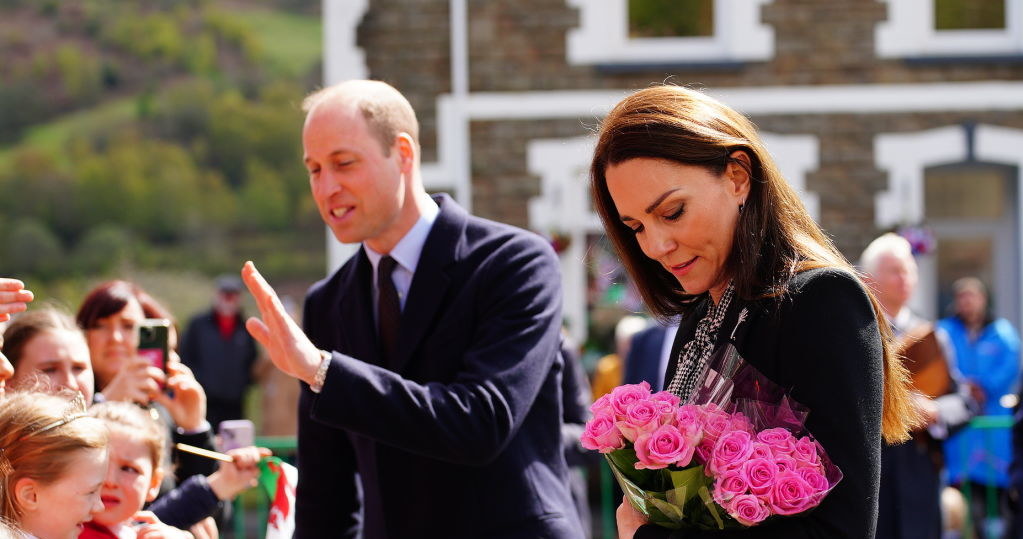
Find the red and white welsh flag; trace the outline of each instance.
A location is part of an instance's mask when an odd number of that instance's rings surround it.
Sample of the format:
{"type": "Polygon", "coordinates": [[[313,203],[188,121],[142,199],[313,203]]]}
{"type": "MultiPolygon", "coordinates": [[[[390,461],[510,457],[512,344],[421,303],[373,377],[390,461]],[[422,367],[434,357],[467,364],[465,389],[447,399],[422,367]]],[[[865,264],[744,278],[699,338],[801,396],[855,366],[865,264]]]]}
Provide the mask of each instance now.
{"type": "Polygon", "coordinates": [[[297,483],[297,469],[293,466],[276,457],[263,458],[259,463],[260,469],[259,484],[270,500],[270,504],[265,539],[291,539],[295,529],[295,487],[297,483]]]}

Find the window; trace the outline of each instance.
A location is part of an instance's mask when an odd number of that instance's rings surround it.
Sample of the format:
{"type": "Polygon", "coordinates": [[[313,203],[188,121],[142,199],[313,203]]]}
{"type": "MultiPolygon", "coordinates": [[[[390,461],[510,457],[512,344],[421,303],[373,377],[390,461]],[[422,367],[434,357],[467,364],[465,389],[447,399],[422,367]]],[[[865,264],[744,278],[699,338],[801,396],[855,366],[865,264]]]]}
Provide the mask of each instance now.
{"type": "Polygon", "coordinates": [[[1005,12],[1006,5],[1005,0],[934,0],[935,29],[939,31],[954,30],[986,29],[993,30],[1004,30],[1006,25],[1005,12]]]}
{"type": "Polygon", "coordinates": [[[888,3],[888,20],[878,26],[876,43],[878,54],[884,57],[965,57],[1015,55],[1023,54],[1023,0],[881,0],[888,3]]]}
{"type": "Polygon", "coordinates": [[[712,37],[714,33],[714,0],[628,0],[629,38],[698,37],[712,37]]]}
{"type": "Polygon", "coordinates": [[[580,26],[569,33],[567,52],[569,63],[576,64],[636,65],[734,62],[764,60],[773,56],[773,29],[761,21],[761,7],[772,0],[568,0],[569,4],[579,9],[580,26]]]}

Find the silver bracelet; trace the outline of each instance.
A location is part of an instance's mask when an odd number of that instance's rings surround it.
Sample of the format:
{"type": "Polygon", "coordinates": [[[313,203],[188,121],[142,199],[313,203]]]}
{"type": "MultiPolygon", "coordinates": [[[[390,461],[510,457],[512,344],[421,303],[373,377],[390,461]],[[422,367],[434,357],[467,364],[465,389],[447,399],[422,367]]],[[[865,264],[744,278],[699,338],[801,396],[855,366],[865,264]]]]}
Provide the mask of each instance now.
{"type": "Polygon", "coordinates": [[[311,391],[315,393],[320,393],[323,387],[332,355],[331,353],[323,350],[318,350],[321,357],[321,361],[314,376],[313,382],[310,386],[311,391]]]}

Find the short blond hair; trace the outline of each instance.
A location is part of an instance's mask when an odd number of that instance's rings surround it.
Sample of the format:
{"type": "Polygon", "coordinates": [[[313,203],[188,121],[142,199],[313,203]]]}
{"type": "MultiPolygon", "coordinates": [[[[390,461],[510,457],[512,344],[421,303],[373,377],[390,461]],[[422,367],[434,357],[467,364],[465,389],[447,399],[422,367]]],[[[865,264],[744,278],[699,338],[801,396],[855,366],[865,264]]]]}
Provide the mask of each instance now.
{"type": "Polygon", "coordinates": [[[141,442],[146,446],[153,464],[153,472],[160,471],[166,442],[166,427],[161,420],[155,419],[150,413],[134,403],[115,401],[106,401],[92,406],[89,410],[89,415],[102,421],[109,431],[126,434],[132,438],[141,442]]]}
{"type": "Polygon", "coordinates": [[[301,109],[309,115],[316,107],[328,102],[339,101],[354,107],[362,114],[370,131],[378,140],[387,156],[390,149],[399,133],[407,133],[418,147],[419,141],[419,125],[414,110],[408,100],[394,87],[381,81],[367,80],[350,80],[314,91],[305,98],[301,109]]]}

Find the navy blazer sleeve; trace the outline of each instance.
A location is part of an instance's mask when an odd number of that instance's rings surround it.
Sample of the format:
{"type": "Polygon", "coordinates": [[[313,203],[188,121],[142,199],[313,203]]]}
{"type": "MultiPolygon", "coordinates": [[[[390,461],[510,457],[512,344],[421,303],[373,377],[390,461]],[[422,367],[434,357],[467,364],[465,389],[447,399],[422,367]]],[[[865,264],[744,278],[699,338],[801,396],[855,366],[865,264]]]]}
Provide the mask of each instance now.
{"type": "MultiPolygon", "coordinates": [[[[354,450],[347,435],[337,430],[308,419],[313,395],[304,383],[299,382],[302,386],[298,409],[298,481],[301,487],[296,490],[296,517],[295,539],[315,538],[321,530],[334,530],[335,538],[356,539],[362,524],[361,505],[361,491],[357,476],[354,450]],[[319,481],[320,477],[331,477],[331,482],[319,481]],[[316,448],[311,451],[304,448],[316,448]]],[[[325,342],[322,336],[314,333],[318,325],[310,322],[316,320],[318,305],[308,300],[304,306],[303,321],[304,330],[313,342],[325,342]]]]}
{"type": "Polygon", "coordinates": [[[804,516],[785,517],[742,531],[705,532],[680,531],[671,536],[668,530],[649,525],[640,528],[636,538],[673,537],[696,538],[725,537],[794,539],[807,538],[829,538],[868,539],[875,536],[880,470],[880,429],[883,377],[883,357],[880,334],[873,308],[862,286],[847,272],[836,270],[812,270],[795,277],[790,295],[784,300],[766,329],[777,328],[776,341],[762,328],[739,347],[741,354],[771,379],[791,389],[791,397],[811,409],[806,425],[845,476],[818,507],[804,516]]]}
{"type": "Polygon", "coordinates": [[[470,345],[455,358],[419,358],[413,361],[457,362],[461,367],[451,383],[415,382],[389,370],[334,351],[322,392],[310,398],[309,411],[315,421],[354,433],[417,455],[464,465],[486,465],[498,456],[523,422],[558,355],[561,306],[560,271],[555,253],[539,236],[527,233],[512,234],[475,266],[469,283],[460,284],[462,294],[474,294],[473,313],[461,313],[459,320],[472,318],[470,345]]]}

